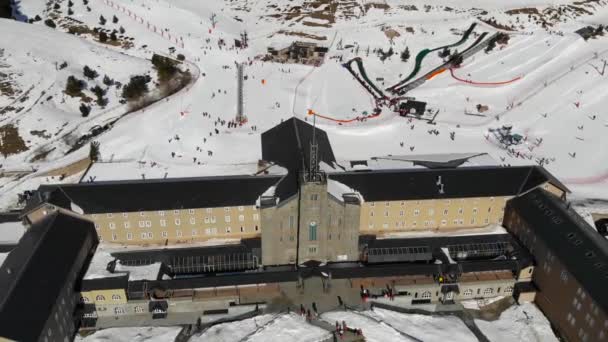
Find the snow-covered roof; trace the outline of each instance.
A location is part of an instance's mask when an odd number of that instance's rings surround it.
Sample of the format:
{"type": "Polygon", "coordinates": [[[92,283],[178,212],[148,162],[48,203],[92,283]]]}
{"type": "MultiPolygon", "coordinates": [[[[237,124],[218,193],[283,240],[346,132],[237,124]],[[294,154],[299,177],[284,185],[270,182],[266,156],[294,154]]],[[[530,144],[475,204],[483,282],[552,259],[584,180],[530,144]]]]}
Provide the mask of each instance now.
{"type": "Polygon", "coordinates": [[[440,166],[462,167],[477,166],[496,166],[501,165],[487,153],[450,153],[446,154],[403,155],[392,155],[373,157],[369,159],[339,161],[338,164],[345,168],[345,171],[370,169],[374,170],[385,169],[424,168],[432,168],[440,166]]]}
{"type": "MultiPolygon", "coordinates": [[[[183,165],[164,165],[152,162],[104,162],[93,164],[82,178],[82,182],[95,181],[93,182],[106,181],[131,180],[176,178],[214,176],[255,175],[259,170],[258,163],[220,164],[196,165],[197,166],[183,165]]],[[[274,164],[265,169],[264,175],[283,175],[287,173],[286,169],[278,165],[274,164]]]]}
{"type": "Polygon", "coordinates": [[[18,222],[8,222],[0,223],[0,244],[5,243],[17,243],[21,238],[25,232],[25,228],[21,222],[17,221],[18,222]]]}

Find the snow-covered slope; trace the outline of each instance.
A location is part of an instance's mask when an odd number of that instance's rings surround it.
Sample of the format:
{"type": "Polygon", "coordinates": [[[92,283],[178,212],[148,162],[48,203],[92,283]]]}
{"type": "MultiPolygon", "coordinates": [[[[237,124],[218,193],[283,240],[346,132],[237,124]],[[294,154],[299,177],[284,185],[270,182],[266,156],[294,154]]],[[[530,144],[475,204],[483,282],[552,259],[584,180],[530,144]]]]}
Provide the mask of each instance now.
{"type": "MultiPolygon", "coordinates": [[[[487,152],[505,164],[542,163],[574,190],[577,197],[608,197],[608,149],[599,148],[608,143],[608,115],[602,111],[606,104],[606,74],[601,72],[608,53],[608,36],[585,41],[573,31],[587,25],[605,23],[608,13],[607,0],[574,3],[564,0],[531,0],[512,2],[481,0],[465,3],[453,0],[436,1],[431,5],[419,0],[404,4],[400,1],[334,1],[332,5],[305,0],[297,4],[286,0],[183,1],[103,0],[76,1],[70,10],[66,2],[41,6],[37,1],[23,0],[18,10],[30,19],[39,14],[43,19],[29,26],[1,21],[3,32],[9,32],[10,40],[4,40],[4,64],[20,75],[17,83],[23,91],[35,86],[20,113],[5,114],[0,120],[18,122],[18,131],[28,149],[3,160],[3,168],[30,168],[32,157],[51,150],[40,170],[66,165],[87,155],[86,147],[64,157],[67,138],[58,138],[77,127],[69,137],[76,138],[98,123],[127,111],[117,104],[116,91],[110,91],[110,105],[104,110],[95,107],[87,120],[80,116],[77,103],[61,94],[68,74],[81,75],[82,66],[89,63],[123,83],[130,75],[150,71],[148,59],[153,52],[185,56],[190,69],[201,75],[196,82],[175,96],[121,119],[112,129],[99,136],[103,161],[142,162],[205,168],[211,164],[254,163],[261,157],[260,133],[292,115],[309,120],[309,110],[334,119],[349,119],[371,113],[375,106],[372,98],[340,64],[360,56],[371,80],[384,89],[411,73],[419,51],[457,42],[466,28],[477,22],[473,35],[498,32],[497,27],[512,30],[509,42],[488,53],[479,52],[453,72],[442,72],[406,95],[428,102],[428,108],[438,113],[432,126],[423,121],[403,119],[385,106],[378,118],[341,124],[320,118],[317,124],[328,132],[339,159],[357,159],[389,154],[487,152]],[[330,48],[325,63],[318,67],[260,61],[269,46],[284,47],[296,40],[311,41],[330,48]],[[126,31],[119,45],[100,44],[95,34],[63,35],[43,26],[43,20],[52,17],[59,25],[56,30],[65,32],[76,22],[87,27],[126,31]],[[236,62],[245,62],[245,113],[249,121],[241,128],[226,128],[236,113],[236,62]],[[514,132],[526,136],[526,142],[510,152],[486,139],[487,130],[511,124],[514,132]],[[243,49],[234,48],[234,41],[247,30],[250,47],[243,49]],[[505,85],[484,86],[458,81],[455,77],[480,83],[520,79],[505,85]],[[383,61],[374,51],[393,49],[396,54],[383,61]],[[54,61],[68,60],[68,68],[54,71],[54,61]],[[406,63],[398,57],[407,45],[411,55],[406,63]],[[476,113],[477,104],[489,107],[484,113],[476,113]]],[[[443,63],[437,53],[431,53],[421,62],[421,74],[443,63]]],[[[0,102],[4,106],[15,100],[1,94],[0,102]]],[[[26,181],[40,172],[10,182],[26,181]]],[[[471,39],[456,48],[462,50],[471,43],[471,39]]],[[[14,203],[15,193],[10,193],[8,202],[14,203]]]]}
{"type": "Polygon", "coordinates": [[[4,91],[0,97],[0,131],[6,132],[13,128],[18,132],[0,143],[0,150],[5,158],[2,163],[6,168],[27,169],[31,162],[34,166],[39,161],[52,160],[62,156],[80,136],[96,125],[102,125],[124,113],[128,107],[119,103],[120,90],[116,85],[108,86],[102,83],[105,75],[117,82],[127,84],[131,75],[151,73],[152,67],[150,61],[116,52],[72,35],[64,34],[41,25],[31,25],[14,21],[0,20],[0,29],[3,37],[0,41],[0,70],[7,78],[4,91]],[[67,80],[70,75],[87,82],[81,96],[72,97],[65,93],[67,80]],[[101,86],[106,92],[107,105],[102,107],[95,103],[95,95],[89,90],[95,86],[101,86]],[[99,74],[95,79],[86,79],[83,74],[83,66],[88,66],[99,74]],[[82,104],[90,106],[92,111],[84,118],[79,109],[82,104]]]}

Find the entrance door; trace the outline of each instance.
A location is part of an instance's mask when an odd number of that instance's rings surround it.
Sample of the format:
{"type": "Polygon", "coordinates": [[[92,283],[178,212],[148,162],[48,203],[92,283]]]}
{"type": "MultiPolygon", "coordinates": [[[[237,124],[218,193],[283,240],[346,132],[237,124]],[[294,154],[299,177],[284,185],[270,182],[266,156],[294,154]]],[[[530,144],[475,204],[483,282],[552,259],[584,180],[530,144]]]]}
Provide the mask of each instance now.
{"type": "Polygon", "coordinates": [[[453,291],[449,291],[445,294],[444,301],[445,302],[453,301],[454,293],[453,291]]]}

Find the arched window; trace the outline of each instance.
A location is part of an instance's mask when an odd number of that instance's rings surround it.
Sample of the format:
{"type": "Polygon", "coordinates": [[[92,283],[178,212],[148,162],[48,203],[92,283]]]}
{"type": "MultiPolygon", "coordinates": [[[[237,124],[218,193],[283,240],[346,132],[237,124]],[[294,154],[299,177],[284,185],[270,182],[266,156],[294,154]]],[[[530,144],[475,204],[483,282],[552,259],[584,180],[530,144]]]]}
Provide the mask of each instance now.
{"type": "Polygon", "coordinates": [[[465,297],[469,297],[472,296],[473,292],[473,290],[471,289],[466,289],[463,294],[465,297]]]}
{"type": "Polygon", "coordinates": [[[117,300],[121,300],[121,296],[117,294],[113,294],[112,296],[112,300],[119,301],[117,300]]]}
{"type": "Polygon", "coordinates": [[[494,291],[493,290],[492,288],[486,288],[484,291],[484,295],[492,295],[494,291]]]}
{"type": "Polygon", "coordinates": [[[421,297],[424,299],[428,299],[431,298],[431,293],[430,291],[427,291],[423,292],[421,297]]]}
{"type": "Polygon", "coordinates": [[[80,299],[81,302],[84,303],[89,303],[90,301],[88,297],[84,296],[83,295],[80,299]]]}
{"type": "Polygon", "coordinates": [[[107,300],[105,298],[105,296],[101,295],[97,295],[96,297],[96,301],[103,301],[107,300]]]}
{"type": "Polygon", "coordinates": [[[309,241],[316,241],[317,239],[317,224],[315,221],[311,221],[309,225],[309,241]]]}
{"type": "Polygon", "coordinates": [[[116,315],[117,314],[124,314],[125,312],[124,308],[122,307],[115,307],[114,311],[116,315]]]}

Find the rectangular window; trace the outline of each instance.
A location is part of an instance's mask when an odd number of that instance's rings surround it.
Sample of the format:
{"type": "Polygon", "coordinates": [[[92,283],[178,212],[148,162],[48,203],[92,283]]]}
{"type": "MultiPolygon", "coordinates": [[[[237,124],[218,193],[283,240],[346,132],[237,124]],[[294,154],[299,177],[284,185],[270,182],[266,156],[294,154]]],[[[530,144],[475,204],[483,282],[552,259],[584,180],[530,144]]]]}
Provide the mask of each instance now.
{"type": "Polygon", "coordinates": [[[478,211],[478,209],[477,208],[473,208],[473,214],[476,215],[478,211]]]}
{"type": "Polygon", "coordinates": [[[318,199],[318,194],[311,194],[310,196],[310,200],[313,201],[317,201],[318,199]]]}
{"type": "Polygon", "coordinates": [[[227,212],[231,211],[230,210],[230,207],[224,207],[224,211],[227,212]]]}
{"type": "Polygon", "coordinates": [[[211,233],[211,229],[210,228],[206,228],[205,230],[205,234],[208,235],[212,234],[211,233]]]}
{"type": "Polygon", "coordinates": [[[125,229],[129,229],[130,227],[130,222],[126,221],[125,223],[124,221],[124,227],[125,229]]]}
{"type": "Polygon", "coordinates": [[[404,212],[402,209],[399,213],[399,216],[404,216],[404,212]]]}
{"type": "Polygon", "coordinates": [[[375,206],[375,202],[370,202],[370,206],[373,207],[375,206]]]}
{"type": "Polygon", "coordinates": [[[206,213],[212,213],[212,208],[206,208],[206,213]]]}
{"type": "Polygon", "coordinates": [[[112,237],[112,241],[115,241],[117,238],[116,234],[113,233],[111,239],[112,237]]]}
{"type": "Polygon", "coordinates": [[[177,217],[174,221],[175,225],[179,226],[181,223],[180,219],[178,218],[177,217]]]}
{"type": "Polygon", "coordinates": [[[169,234],[165,231],[164,231],[162,232],[161,233],[162,237],[166,238],[168,235],[169,234]]]}
{"type": "Polygon", "coordinates": [[[109,229],[115,229],[115,223],[114,222],[110,222],[109,225],[109,229]]]}
{"type": "Polygon", "coordinates": [[[383,223],[383,228],[386,229],[387,229],[389,225],[387,224],[389,223],[383,223]]]}
{"type": "Polygon", "coordinates": [[[414,216],[418,216],[420,214],[420,210],[419,209],[415,209],[414,212],[414,216]]]}
{"type": "Polygon", "coordinates": [[[231,217],[229,216],[225,216],[225,222],[227,223],[231,222],[231,217]]]}
{"type": "Polygon", "coordinates": [[[390,205],[390,202],[386,202],[385,205],[387,207],[391,206],[390,205]]]}
{"type": "Polygon", "coordinates": [[[428,215],[430,216],[434,215],[434,208],[433,210],[432,208],[428,210],[428,215]]]}
{"type": "Polygon", "coordinates": [[[189,220],[190,224],[194,225],[196,223],[196,219],[193,217],[192,216],[189,220]]]}
{"type": "Polygon", "coordinates": [[[128,214],[126,213],[122,213],[122,216],[125,218],[129,217],[128,216],[128,214]]]}
{"type": "Polygon", "coordinates": [[[370,211],[370,217],[373,217],[374,216],[374,212],[372,211],[370,211]]]}
{"type": "Polygon", "coordinates": [[[178,209],[174,210],[174,214],[177,215],[180,213],[180,210],[176,210],[178,209]]]}
{"type": "Polygon", "coordinates": [[[210,221],[209,217],[205,217],[204,220],[204,221],[207,225],[210,221]]]}
{"type": "Polygon", "coordinates": [[[389,217],[389,212],[387,211],[385,211],[384,215],[385,217],[389,217]]]}
{"type": "Polygon", "coordinates": [[[145,212],[141,212],[139,213],[141,217],[144,217],[145,216],[145,212]]]}
{"type": "Polygon", "coordinates": [[[198,231],[195,229],[193,229],[192,232],[192,236],[197,236],[198,235],[198,231]]]}
{"type": "Polygon", "coordinates": [[[255,213],[257,214],[253,214],[253,219],[254,221],[258,221],[259,219],[259,214],[255,213]]]}
{"type": "Polygon", "coordinates": [[[368,228],[373,229],[374,228],[374,224],[373,223],[369,223],[368,226],[368,228]]]}
{"type": "Polygon", "coordinates": [[[212,223],[216,223],[216,217],[215,216],[211,216],[210,218],[210,222],[212,223]]]}
{"type": "Polygon", "coordinates": [[[225,228],[226,232],[227,233],[231,233],[231,227],[227,227],[225,228]]]}
{"type": "Polygon", "coordinates": [[[459,208],[458,213],[462,215],[463,213],[463,208],[459,208]]]}
{"type": "Polygon", "coordinates": [[[140,228],[144,228],[145,226],[145,221],[138,221],[138,225],[140,228]]]}
{"type": "Polygon", "coordinates": [[[294,228],[294,224],[295,220],[294,216],[289,216],[289,226],[290,228],[294,228]]]}
{"type": "Polygon", "coordinates": [[[193,209],[189,209],[189,214],[193,215],[194,213],[195,215],[195,210],[193,209]]]}
{"type": "Polygon", "coordinates": [[[238,211],[243,211],[244,209],[244,207],[242,206],[238,206],[238,211]]]}
{"type": "Polygon", "coordinates": [[[133,233],[129,232],[127,234],[127,240],[132,240],[132,234],[133,233]]]}
{"type": "Polygon", "coordinates": [[[315,246],[310,246],[308,249],[309,254],[316,254],[317,250],[317,247],[315,246]]]}
{"type": "Polygon", "coordinates": [[[444,209],[443,214],[444,216],[448,215],[448,209],[444,209]]]}
{"type": "Polygon", "coordinates": [[[239,222],[243,222],[244,220],[244,215],[239,215],[239,222]]]}
{"type": "Polygon", "coordinates": [[[164,216],[165,215],[165,211],[163,210],[159,210],[158,213],[159,216],[164,216]]]}
{"type": "Polygon", "coordinates": [[[141,235],[141,239],[145,239],[143,240],[147,239],[147,234],[144,232],[142,232],[141,235]]]}
{"type": "Polygon", "coordinates": [[[152,226],[151,221],[145,221],[145,225],[148,229],[149,228],[152,226]]]}
{"type": "Polygon", "coordinates": [[[176,230],[176,236],[178,237],[182,237],[182,231],[180,230],[176,230]]]}
{"type": "Polygon", "coordinates": [[[107,213],[107,217],[110,218],[114,217],[113,216],[113,214],[111,213],[107,213]]]}
{"type": "Polygon", "coordinates": [[[161,219],[160,221],[160,225],[161,227],[165,227],[166,225],[166,221],[165,219],[161,219]]]}
{"type": "Polygon", "coordinates": [[[152,239],[153,237],[153,233],[152,232],[148,232],[147,234],[149,239],[152,239]]]}

